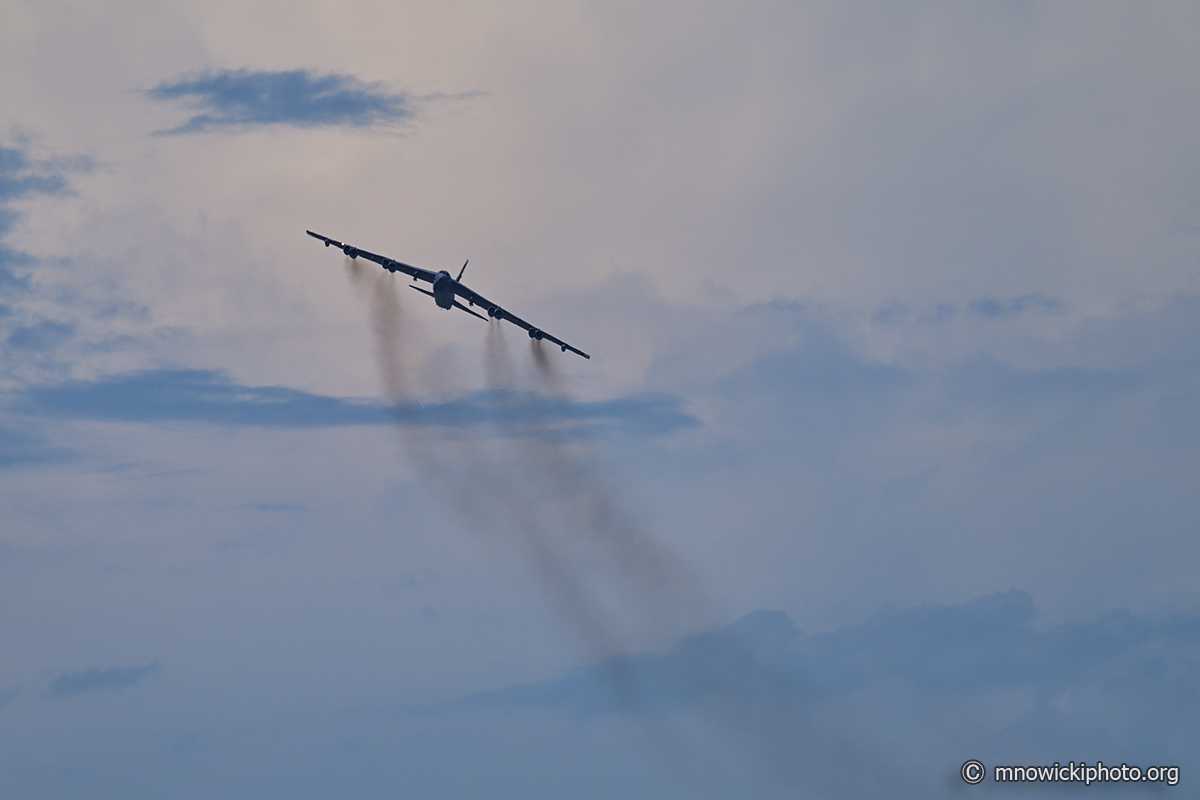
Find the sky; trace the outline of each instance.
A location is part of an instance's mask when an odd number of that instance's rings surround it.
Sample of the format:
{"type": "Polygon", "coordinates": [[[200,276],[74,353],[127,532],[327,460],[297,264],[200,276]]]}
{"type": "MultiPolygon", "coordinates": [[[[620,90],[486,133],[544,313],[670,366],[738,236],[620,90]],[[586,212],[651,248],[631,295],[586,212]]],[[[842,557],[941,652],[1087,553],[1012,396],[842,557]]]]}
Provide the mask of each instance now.
{"type": "Polygon", "coordinates": [[[1046,3],[65,3],[4,0],[0,19],[0,798],[926,798],[1059,796],[1062,786],[996,784],[992,767],[1079,762],[1179,768],[1179,784],[1105,787],[1127,796],[1186,792],[1200,765],[1200,191],[1200,12],[1194,4],[1046,3]],[[374,265],[322,246],[306,229],[430,270],[459,270],[470,287],[593,357],[542,347],[511,325],[441,310],[374,265]],[[977,787],[959,777],[968,758],[990,770],[977,787]]]}

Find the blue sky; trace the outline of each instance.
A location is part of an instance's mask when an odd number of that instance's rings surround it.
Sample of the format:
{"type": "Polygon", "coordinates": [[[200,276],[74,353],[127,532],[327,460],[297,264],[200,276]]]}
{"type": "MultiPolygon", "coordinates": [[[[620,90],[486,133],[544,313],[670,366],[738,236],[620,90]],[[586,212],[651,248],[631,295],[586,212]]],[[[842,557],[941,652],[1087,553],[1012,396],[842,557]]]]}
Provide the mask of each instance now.
{"type": "Polygon", "coordinates": [[[1200,173],[1195,10],[1186,5],[996,4],[983,6],[645,5],[53,5],[13,2],[0,9],[0,736],[0,786],[20,797],[958,797],[1006,790],[962,785],[958,766],[1096,761],[1182,766],[1181,792],[1196,768],[1200,539],[1200,173]],[[307,228],[428,269],[458,269],[476,290],[594,356],[539,351],[521,330],[450,313],[303,234],[307,228]]]}

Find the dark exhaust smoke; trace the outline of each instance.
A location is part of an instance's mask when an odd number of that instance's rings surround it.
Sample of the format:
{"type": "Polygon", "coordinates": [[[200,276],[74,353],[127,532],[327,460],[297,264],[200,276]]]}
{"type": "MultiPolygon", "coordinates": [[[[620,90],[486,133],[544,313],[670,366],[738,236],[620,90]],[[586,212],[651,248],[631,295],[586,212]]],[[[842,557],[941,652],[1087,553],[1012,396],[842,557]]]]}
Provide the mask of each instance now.
{"type": "MultiPolygon", "coordinates": [[[[519,369],[510,350],[503,321],[489,320],[484,349],[484,373],[492,402],[490,430],[474,430],[414,424],[411,414],[398,428],[405,453],[449,506],[485,536],[506,536],[534,569],[554,605],[598,653],[611,654],[632,645],[668,642],[707,623],[707,604],[694,579],[678,557],[653,538],[617,500],[599,467],[591,442],[576,431],[567,436],[556,424],[503,413],[503,403],[515,402],[513,389],[567,397],[567,391],[545,343],[530,339],[532,371],[519,369]],[[450,491],[451,486],[470,487],[470,492],[450,491]]],[[[416,384],[414,326],[405,318],[393,275],[374,271],[347,257],[346,270],[351,281],[369,303],[377,364],[386,396],[390,402],[413,408],[422,391],[416,384]]]]}
{"type": "MultiPolygon", "coordinates": [[[[440,427],[411,414],[426,388],[418,381],[419,328],[405,317],[392,273],[376,273],[347,257],[345,271],[369,304],[377,365],[388,401],[411,410],[397,425],[404,452],[434,492],[481,536],[497,539],[521,552],[551,603],[599,657],[670,645],[688,634],[714,627],[712,603],[684,562],[661,542],[618,500],[590,439],[551,421],[528,421],[527,415],[503,413],[505,405],[529,390],[568,399],[570,391],[556,367],[555,355],[542,341],[530,340],[528,360],[514,358],[503,321],[489,319],[483,350],[484,375],[491,398],[491,425],[485,429],[440,427]]],[[[718,698],[701,706],[701,715],[720,728],[743,736],[785,785],[817,787],[838,797],[873,796],[844,790],[832,765],[883,762],[843,736],[831,737],[813,727],[798,708],[764,708],[718,698]]],[[[608,689],[623,707],[653,708],[655,697],[630,671],[615,667],[607,672],[608,689]]],[[[656,742],[677,766],[685,760],[662,715],[645,714],[642,719],[654,728],[656,742]]],[[[860,765],[857,775],[864,784],[896,789],[895,773],[876,773],[860,765]]],[[[750,651],[740,655],[749,682],[767,674],[750,651]]]]}

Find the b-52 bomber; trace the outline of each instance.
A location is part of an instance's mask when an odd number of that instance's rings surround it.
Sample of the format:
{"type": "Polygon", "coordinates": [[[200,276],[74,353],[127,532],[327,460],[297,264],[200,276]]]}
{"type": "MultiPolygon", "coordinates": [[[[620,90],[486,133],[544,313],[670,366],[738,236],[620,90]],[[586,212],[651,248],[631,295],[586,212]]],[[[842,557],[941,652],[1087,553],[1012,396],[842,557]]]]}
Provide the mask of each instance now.
{"type": "Polygon", "coordinates": [[[336,246],[352,259],[361,257],[377,263],[390,272],[401,272],[411,277],[413,281],[421,280],[431,284],[432,291],[410,284],[410,288],[432,297],[437,305],[443,309],[457,308],[482,320],[488,319],[459,302],[458,298],[465,299],[469,306],[485,309],[490,318],[508,321],[527,331],[531,338],[538,341],[547,340],[561,347],[563,353],[568,350],[590,360],[588,354],[535,327],[460,283],[468,262],[465,262],[457,277],[453,278],[446,270],[434,272],[400,262],[329,238],[311,231],[305,231],[311,236],[324,242],[325,246],[336,246]]]}

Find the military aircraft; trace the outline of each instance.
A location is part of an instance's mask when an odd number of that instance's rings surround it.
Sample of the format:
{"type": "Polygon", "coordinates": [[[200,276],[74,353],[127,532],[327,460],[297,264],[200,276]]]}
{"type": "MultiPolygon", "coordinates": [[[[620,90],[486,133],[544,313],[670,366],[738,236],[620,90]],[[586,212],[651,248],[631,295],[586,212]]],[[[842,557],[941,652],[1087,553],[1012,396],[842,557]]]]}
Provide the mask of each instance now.
{"type": "Polygon", "coordinates": [[[305,231],[308,235],[323,241],[326,247],[336,246],[352,259],[362,257],[377,263],[390,272],[402,272],[411,277],[413,281],[422,280],[431,284],[432,291],[410,284],[410,288],[432,297],[439,307],[447,310],[457,308],[483,320],[487,319],[459,302],[458,298],[466,299],[470,307],[479,306],[487,311],[488,317],[508,321],[527,331],[533,340],[548,340],[561,347],[563,353],[568,350],[590,360],[588,354],[533,326],[460,283],[468,262],[465,262],[457,277],[453,278],[446,270],[434,272],[400,262],[329,238],[311,231],[305,231]]]}

